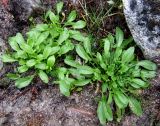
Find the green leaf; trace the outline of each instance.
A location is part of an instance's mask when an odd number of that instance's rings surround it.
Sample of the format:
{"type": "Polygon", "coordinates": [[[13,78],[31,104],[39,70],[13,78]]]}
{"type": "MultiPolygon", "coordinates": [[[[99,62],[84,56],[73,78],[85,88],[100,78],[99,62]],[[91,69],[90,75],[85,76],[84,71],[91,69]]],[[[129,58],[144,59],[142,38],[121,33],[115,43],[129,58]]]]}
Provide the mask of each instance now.
{"type": "Polygon", "coordinates": [[[5,55],[2,55],[2,61],[5,62],[13,62],[18,61],[10,56],[12,55],[7,54],[3,54],[5,55]]]}
{"type": "Polygon", "coordinates": [[[47,66],[52,67],[53,67],[53,66],[55,63],[55,56],[53,55],[49,57],[47,61],[47,66]]]}
{"type": "Polygon", "coordinates": [[[85,49],[88,54],[92,55],[91,48],[91,42],[90,37],[86,37],[85,39],[84,37],[83,45],[85,49]]]}
{"type": "Polygon", "coordinates": [[[129,62],[133,60],[134,56],[134,52],[135,48],[133,47],[128,48],[130,49],[125,50],[122,56],[122,62],[129,62]]]}
{"type": "Polygon", "coordinates": [[[13,80],[17,80],[20,76],[17,74],[8,73],[7,76],[8,78],[13,80]]]}
{"type": "Polygon", "coordinates": [[[10,37],[9,39],[9,43],[12,49],[16,51],[20,50],[20,49],[15,37],[10,37]]]}
{"type": "Polygon", "coordinates": [[[19,58],[26,59],[28,57],[26,52],[22,50],[18,50],[16,54],[15,53],[15,58],[19,58]]]}
{"type": "Polygon", "coordinates": [[[102,92],[105,93],[107,92],[108,87],[107,83],[103,83],[102,86],[102,92]]]}
{"type": "Polygon", "coordinates": [[[32,48],[32,47],[25,43],[22,43],[20,46],[22,50],[23,50],[27,53],[29,54],[33,54],[34,52],[32,48]]]}
{"type": "Polygon", "coordinates": [[[28,71],[28,66],[24,65],[19,67],[18,68],[19,73],[23,73],[27,71],[28,71]]]}
{"type": "Polygon", "coordinates": [[[49,17],[51,22],[54,24],[59,22],[59,17],[54,14],[51,10],[50,10],[46,13],[45,18],[49,17]]]}
{"type": "Polygon", "coordinates": [[[77,67],[76,68],[80,66],[81,65],[77,62],[73,60],[69,57],[66,57],[64,61],[65,63],[66,64],[73,67],[77,67]]]}
{"type": "Polygon", "coordinates": [[[59,38],[57,42],[58,42],[59,46],[60,45],[69,38],[69,31],[65,28],[63,32],[61,33],[59,38]]]}
{"type": "Polygon", "coordinates": [[[124,34],[122,30],[118,27],[116,29],[116,37],[117,47],[120,47],[122,43],[124,38],[124,34]]]}
{"type": "Polygon", "coordinates": [[[20,89],[25,87],[29,85],[33,79],[34,77],[35,76],[30,76],[28,77],[20,78],[16,80],[15,85],[16,87],[20,89]]]}
{"type": "Polygon", "coordinates": [[[36,64],[35,67],[36,68],[42,70],[46,70],[47,69],[47,65],[44,63],[38,63],[40,64],[36,64]]]}
{"type": "Polygon", "coordinates": [[[118,47],[117,47],[115,52],[114,55],[114,61],[115,61],[119,60],[119,56],[120,57],[122,53],[122,49],[118,47]]]}
{"type": "Polygon", "coordinates": [[[157,69],[157,68],[156,64],[148,60],[144,60],[139,62],[138,63],[137,65],[149,70],[153,70],[153,71],[157,69]]]}
{"type": "Polygon", "coordinates": [[[76,46],[76,51],[78,55],[82,58],[87,61],[90,61],[91,59],[85,51],[83,47],[79,44],[76,46]]]}
{"type": "Polygon", "coordinates": [[[78,21],[71,26],[75,29],[81,29],[85,27],[86,26],[86,22],[81,20],[78,21]]]}
{"type": "Polygon", "coordinates": [[[43,54],[44,59],[46,59],[50,56],[52,52],[52,48],[48,46],[47,45],[44,49],[43,54]]]}
{"type": "Polygon", "coordinates": [[[67,22],[71,22],[75,20],[76,18],[76,11],[74,10],[72,11],[71,12],[68,17],[67,20],[67,22]]]}
{"type": "Polygon", "coordinates": [[[40,31],[41,32],[48,30],[49,26],[48,28],[48,24],[37,24],[36,26],[36,30],[40,31]]]}
{"type": "Polygon", "coordinates": [[[58,15],[62,10],[63,6],[63,2],[59,2],[60,3],[57,3],[56,8],[58,15]]]}
{"type": "Polygon", "coordinates": [[[107,104],[111,104],[112,102],[112,94],[113,93],[109,92],[109,96],[107,102],[107,104]]]}
{"type": "Polygon", "coordinates": [[[154,78],[156,76],[156,72],[154,71],[142,70],[141,71],[141,77],[144,78],[154,78]]]}
{"type": "Polygon", "coordinates": [[[48,83],[49,81],[48,77],[46,73],[44,71],[40,70],[38,74],[40,78],[44,83],[48,83]]]}
{"type": "Polygon", "coordinates": [[[121,109],[125,108],[128,104],[128,99],[122,92],[118,91],[114,92],[117,94],[114,94],[114,98],[115,102],[119,109],[121,109]]]}
{"type": "Polygon", "coordinates": [[[88,66],[78,66],[78,70],[80,74],[86,75],[93,74],[94,73],[94,69],[88,66]]]}
{"type": "Polygon", "coordinates": [[[105,106],[106,104],[104,111],[105,109],[105,115],[108,121],[112,121],[113,119],[113,114],[111,108],[108,104],[105,103],[105,106]]]}
{"type": "Polygon", "coordinates": [[[59,81],[60,87],[60,92],[66,96],[69,96],[70,94],[70,92],[72,84],[75,80],[71,78],[65,77],[64,79],[59,81]]]}
{"type": "Polygon", "coordinates": [[[129,104],[130,108],[133,112],[135,114],[138,116],[141,116],[142,114],[142,110],[141,105],[139,101],[132,97],[130,97],[129,100],[129,104]]]}
{"type": "Polygon", "coordinates": [[[58,76],[58,79],[63,80],[65,77],[66,72],[67,74],[67,69],[63,67],[59,67],[61,68],[58,68],[56,72],[57,72],[58,76]]]}
{"type": "Polygon", "coordinates": [[[55,53],[59,52],[60,48],[59,46],[54,46],[56,47],[52,47],[52,51],[50,55],[57,54],[55,53]]]}
{"type": "Polygon", "coordinates": [[[84,86],[90,83],[92,81],[89,79],[85,79],[87,80],[77,80],[73,82],[75,86],[84,86]]]}
{"type": "Polygon", "coordinates": [[[41,44],[43,42],[47,40],[45,39],[47,39],[49,35],[49,31],[44,31],[46,32],[42,32],[39,36],[35,44],[37,46],[41,44]]]}
{"type": "Polygon", "coordinates": [[[73,30],[69,30],[70,36],[70,38],[72,38],[78,41],[83,42],[85,41],[85,38],[81,32],[73,30]]]}
{"type": "Polygon", "coordinates": [[[99,62],[101,67],[105,70],[107,69],[107,67],[103,60],[103,59],[100,53],[98,52],[97,51],[97,56],[96,57],[98,61],[99,62]]]}
{"type": "Polygon", "coordinates": [[[104,43],[104,55],[107,56],[108,56],[110,48],[110,43],[108,39],[106,38],[107,39],[103,39],[104,43]]]}
{"type": "Polygon", "coordinates": [[[69,40],[67,41],[66,41],[65,45],[62,45],[58,53],[60,55],[65,54],[71,50],[75,49],[74,48],[74,44],[70,42],[72,41],[69,40]]]}
{"type": "Polygon", "coordinates": [[[25,43],[25,41],[21,33],[17,33],[15,37],[17,43],[20,45],[23,43],[25,43]]]}
{"type": "Polygon", "coordinates": [[[148,83],[147,83],[144,81],[140,79],[136,78],[131,80],[133,81],[132,82],[136,84],[136,85],[140,85],[139,86],[144,88],[149,86],[148,83]]]}
{"type": "Polygon", "coordinates": [[[104,111],[104,106],[102,101],[100,101],[98,105],[97,112],[97,114],[101,124],[104,125],[105,125],[106,121],[106,117],[104,111]]]}
{"type": "Polygon", "coordinates": [[[36,64],[36,60],[35,59],[31,59],[27,61],[26,64],[28,67],[31,67],[35,65],[36,64]]]}

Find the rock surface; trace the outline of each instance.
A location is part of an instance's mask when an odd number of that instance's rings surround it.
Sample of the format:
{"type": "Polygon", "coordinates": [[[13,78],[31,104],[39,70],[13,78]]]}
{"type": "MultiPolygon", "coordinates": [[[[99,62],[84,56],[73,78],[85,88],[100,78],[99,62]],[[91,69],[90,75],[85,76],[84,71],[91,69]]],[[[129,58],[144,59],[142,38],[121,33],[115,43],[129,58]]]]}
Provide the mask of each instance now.
{"type": "Polygon", "coordinates": [[[14,14],[14,15],[18,20],[25,21],[32,15],[36,13],[40,13],[44,10],[43,9],[42,5],[41,0],[11,0],[10,3],[12,7],[12,11],[14,14]]]}
{"type": "Polygon", "coordinates": [[[159,63],[160,63],[160,0],[123,0],[124,8],[124,12],[126,19],[127,22],[134,39],[137,44],[142,50],[145,57],[145,58],[153,60],[159,63]]]}

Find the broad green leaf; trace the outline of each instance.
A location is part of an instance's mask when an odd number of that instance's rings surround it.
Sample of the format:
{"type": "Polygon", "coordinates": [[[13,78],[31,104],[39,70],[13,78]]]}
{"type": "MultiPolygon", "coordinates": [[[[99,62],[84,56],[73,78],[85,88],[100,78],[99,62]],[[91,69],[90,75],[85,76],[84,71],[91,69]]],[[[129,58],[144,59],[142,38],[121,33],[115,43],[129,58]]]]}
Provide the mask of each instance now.
{"type": "Polygon", "coordinates": [[[48,24],[37,24],[36,26],[36,30],[40,31],[41,32],[48,30],[49,26],[48,28],[48,24]]]}
{"type": "Polygon", "coordinates": [[[104,107],[102,106],[104,106],[102,101],[100,101],[98,105],[97,112],[97,114],[101,124],[104,125],[105,125],[106,121],[106,117],[104,111],[104,107]]]}
{"type": "Polygon", "coordinates": [[[111,92],[109,92],[108,101],[107,99],[107,104],[111,104],[112,102],[112,97],[113,97],[111,92]]]}
{"type": "Polygon", "coordinates": [[[75,20],[76,18],[76,11],[74,10],[72,11],[71,12],[68,17],[67,20],[67,22],[71,22],[75,20]]]}
{"type": "Polygon", "coordinates": [[[2,61],[5,62],[13,62],[18,61],[10,56],[12,55],[7,54],[3,54],[5,55],[2,55],[2,61]]]}
{"type": "Polygon", "coordinates": [[[76,46],[76,51],[78,55],[82,58],[87,61],[90,61],[91,59],[87,53],[85,51],[83,47],[79,44],[76,46]]]}
{"type": "Polygon", "coordinates": [[[106,93],[108,88],[108,84],[107,83],[103,83],[102,86],[102,92],[105,93],[106,93]]]}
{"type": "Polygon", "coordinates": [[[64,79],[59,81],[60,88],[60,92],[66,96],[69,96],[70,94],[70,92],[72,84],[75,80],[71,78],[65,77],[64,79]]]}
{"type": "Polygon", "coordinates": [[[105,103],[105,110],[104,108],[105,112],[105,115],[108,121],[112,121],[113,119],[113,114],[111,108],[108,104],[105,103]]]}
{"type": "Polygon", "coordinates": [[[35,59],[31,59],[27,61],[26,64],[28,67],[31,67],[35,65],[36,64],[36,60],[35,59]]]}
{"type": "Polygon", "coordinates": [[[41,44],[42,42],[46,42],[46,40],[49,35],[49,31],[44,31],[46,32],[42,32],[39,36],[35,44],[37,46],[41,44]]]}
{"type": "Polygon", "coordinates": [[[34,52],[32,48],[32,47],[25,43],[22,43],[20,46],[22,50],[23,50],[27,53],[29,54],[33,54],[34,52]]]}
{"type": "Polygon", "coordinates": [[[135,48],[134,47],[130,47],[130,48],[124,51],[122,57],[122,62],[129,62],[133,60],[134,56],[134,52],[135,48]]]}
{"type": "Polygon", "coordinates": [[[16,87],[20,89],[25,87],[29,85],[33,79],[34,77],[35,76],[30,76],[28,77],[20,78],[16,80],[15,85],[16,87]]]}
{"type": "Polygon", "coordinates": [[[156,72],[154,71],[142,70],[141,71],[141,77],[144,78],[154,78],[156,76],[156,72]]]}
{"type": "Polygon", "coordinates": [[[73,67],[77,67],[76,68],[80,66],[80,64],[76,61],[75,61],[68,57],[66,57],[64,61],[65,63],[66,64],[73,67]]]}
{"type": "Polygon", "coordinates": [[[63,32],[61,33],[59,38],[57,42],[58,42],[59,46],[60,45],[65,41],[68,39],[69,35],[69,31],[65,28],[63,32]]]}
{"type": "Polygon", "coordinates": [[[7,76],[8,78],[13,80],[17,80],[20,76],[17,74],[8,73],[7,76]]]}
{"type": "Polygon", "coordinates": [[[140,86],[141,87],[146,88],[144,87],[148,87],[148,83],[147,83],[144,81],[140,79],[136,78],[131,80],[133,81],[132,82],[140,86]]]}
{"type": "Polygon", "coordinates": [[[60,55],[65,54],[71,50],[75,49],[74,48],[74,44],[70,42],[72,41],[69,40],[67,41],[66,41],[65,45],[62,45],[58,53],[60,55]]]}
{"type": "Polygon", "coordinates": [[[52,67],[53,67],[53,66],[55,63],[55,56],[54,55],[50,56],[47,60],[47,66],[52,67]]]}
{"type": "Polygon", "coordinates": [[[72,38],[78,41],[83,42],[85,41],[85,38],[81,32],[72,30],[69,30],[70,36],[70,38],[72,38]]]}
{"type": "Polygon", "coordinates": [[[86,26],[86,22],[81,20],[78,21],[71,26],[75,29],[81,29],[85,27],[86,26]]]}
{"type": "Polygon", "coordinates": [[[44,71],[40,70],[38,74],[40,78],[44,83],[48,83],[49,81],[48,76],[44,71]]]}
{"type": "Polygon", "coordinates": [[[65,74],[67,73],[67,69],[63,67],[59,67],[61,68],[58,68],[56,72],[57,72],[58,76],[59,79],[62,80],[65,78],[65,74]]]}
{"type": "Polygon", "coordinates": [[[59,20],[58,16],[57,16],[50,10],[46,13],[45,18],[49,17],[51,22],[54,24],[59,22],[59,20]]]}
{"type": "Polygon", "coordinates": [[[92,81],[89,79],[85,79],[87,80],[77,80],[73,82],[75,86],[84,86],[90,83],[92,81]]]}
{"type": "Polygon", "coordinates": [[[44,49],[43,54],[44,59],[46,59],[50,56],[52,52],[52,48],[48,46],[47,45],[44,49]]]}
{"type": "Polygon", "coordinates": [[[46,70],[47,69],[47,65],[44,63],[38,63],[40,64],[36,64],[35,67],[36,68],[42,70],[46,70]]]}
{"type": "Polygon", "coordinates": [[[44,58],[45,57],[41,54],[37,55],[37,60],[38,62],[43,60],[44,58]]]}
{"type": "Polygon", "coordinates": [[[117,47],[115,52],[114,55],[114,61],[117,61],[118,60],[122,53],[122,49],[118,47],[117,47]]]}
{"type": "Polygon", "coordinates": [[[52,47],[52,51],[50,55],[52,55],[58,52],[59,52],[60,48],[59,46],[54,46],[56,47],[52,47]]]}
{"type": "Polygon", "coordinates": [[[114,100],[119,109],[121,109],[125,108],[128,104],[128,99],[122,92],[118,91],[114,92],[117,94],[114,94],[114,100]]]}
{"type": "Polygon", "coordinates": [[[9,43],[12,49],[16,51],[20,50],[20,49],[15,37],[10,37],[9,39],[9,43]]]}
{"type": "Polygon", "coordinates": [[[56,8],[58,15],[60,13],[63,7],[63,2],[60,2],[56,4],[56,8]]]}
{"type": "Polygon", "coordinates": [[[78,66],[78,69],[79,73],[84,75],[93,74],[94,73],[94,69],[88,66],[78,66]]]}
{"type": "Polygon", "coordinates": [[[84,37],[83,45],[85,49],[88,54],[92,55],[91,48],[91,42],[90,37],[86,37],[85,39],[84,37]]]}
{"type": "Polygon", "coordinates": [[[26,59],[28,57],[26,52],[22,50],[18,50],[16,54],[15,55],[16,58],[26,59]]]}
{"type": "Polygon", "coordinates": [[[110,43],[108,39],[106,38],[107,39],[103,39],[104,43],[104,55],[107,56],[108,56],[110,48],[110,43]]]}
{"type": "Polygon", "coordinates": [[[124,38],[124,34],[122,30],[118,27],[116,29],[116,37],[117,47],[120,47],[122,43],[124,38]]]}
{"type": "Polygon", "coordinates": [[[139,62],[138,63],[137,65],[149,70],[153,70],[153,71],[157,69],[157,68],[156,64],[148,60],[144,60],[139,62]]]}
{"type": "Polygon", "coordinates": [[[101,67],[105,70],[107,69],[107,67],[103,60],[103,59],[100,53],[98,52],[97,51],[97,56],[96,57],[101,67]]]}
{"type": "Polygon", "coordinates": [[[139,101],[132,97],[130,97],[129,100],[129,104],[130,108],[133,112],[134,113],[138,116],[141,116],[142,114],[142,110],[141,105],[139,101]]]}
{"type": "Polygon", "coordinates": [[[25,41],[21,33],[17,33],[15,37],[16,40],[19,45],[22,45],[20,44],[25,43],[25,41]]]}
{"type": "Polygon", "coordinates": [[[28,71],[28,66],[24,65],[19,67],[18,66],[18,71],[19,73],[23,73],[27,71],[28,71]]]}

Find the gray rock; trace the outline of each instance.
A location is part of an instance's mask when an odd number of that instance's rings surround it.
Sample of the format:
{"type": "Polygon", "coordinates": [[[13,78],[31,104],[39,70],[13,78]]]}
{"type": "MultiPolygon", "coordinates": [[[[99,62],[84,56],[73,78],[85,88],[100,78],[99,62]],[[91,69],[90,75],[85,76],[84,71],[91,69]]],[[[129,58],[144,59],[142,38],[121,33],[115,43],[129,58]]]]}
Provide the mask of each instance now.
{"type": "Polygon", "coordinates": [[[125,17],[129,27],[134,39],[137,44],[142,50],[143,54],[144,54],[145,58],[153,60],[159,63],[160,63],[160,0],[123,0],[124,10],[125,17]]]}
{"type": "MultiPolygon", "coordinates": [[[[3,54],[6,47],[3,39],[0,38],[0,56],[3,54]]],[[[0,57],[0,73],[1,73],[1,71],[3,67],[3,63],[0,57]]],[[[1,75],[1,74],[0,74],[0,75],[1,75]]]]}
{"type": "Polygon", "coordinates": [[[35,15],[34,14],[43,12],[43,9],[41,0],[11,0],[11,3],[13,15],[21,21],[26,21],[31,15],[35,15]]]}

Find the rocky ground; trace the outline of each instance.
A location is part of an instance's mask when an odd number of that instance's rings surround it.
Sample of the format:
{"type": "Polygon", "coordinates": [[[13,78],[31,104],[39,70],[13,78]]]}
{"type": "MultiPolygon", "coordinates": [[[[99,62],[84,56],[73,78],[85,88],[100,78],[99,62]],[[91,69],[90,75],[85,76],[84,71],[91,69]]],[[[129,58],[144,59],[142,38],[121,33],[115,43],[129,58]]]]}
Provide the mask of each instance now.
{"type": "MultiPolygon", "coordinates": [[[[95,85],[91,85],[84,88],[82,92],[76,92],[71,95],[71,97],[65,97],[61,95],[57,85],[44,85],[37,81],[32,85],[22,90],[19,90],[14,87],[14,83],[6,78],[4,74],[12,70],[10,65],[3,65],[0,61],[0,126],[100,126],[98,119],[96,115],[96,111],[98,95],[94,92],[95,90],[95,85]]],[[[120,123],[118,123],[115,121],[111,123],[107,123],[107,126],[160,126],[160,87],[159,83],[160,79],[160,71],[157,72],[157,77],[151,81],[151,87],[144,91],[140,91],[142,95],[143,114],[141,117],[137,117],[129,112],[131,111],[126,111],[126,115],[120,123]]],[[[7,42],[8,37],[13,35],[17,32],[24,32],[28,29],[29,25],[26,18],[30,13],[31,10],[27,11],[21,11],[24,10],[16,6],[21,6],[18,0],[14,0],[11,2],[7,0],[2,0],[0,3],[0,52],[2,53],[8,45],[7,42]],[[15,5],[19,11],[14,11],[15,5]],[[19,5],[16,4],[19,3],[19,5]]],[[[43,3],[47,8],[51,8],[51,6],[56,1],[47,0],[43,3]]],[[[36,3],[34,7],[41,13],[39,9],[43,12],[43,7],[36,3]]],[[[106,26],[108,30],[114,26],[110,25],[112,26],[106,26]]],[[[32,6],[28,8],[33,8],[32,6]]],[[[116,22],[113,18],[114,22],[116,22]]],[[[29,0],[27,1],[33,1],[29,0]]]]}

